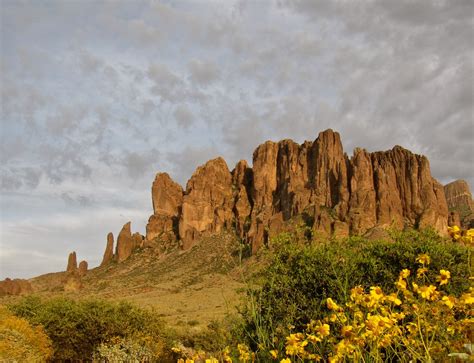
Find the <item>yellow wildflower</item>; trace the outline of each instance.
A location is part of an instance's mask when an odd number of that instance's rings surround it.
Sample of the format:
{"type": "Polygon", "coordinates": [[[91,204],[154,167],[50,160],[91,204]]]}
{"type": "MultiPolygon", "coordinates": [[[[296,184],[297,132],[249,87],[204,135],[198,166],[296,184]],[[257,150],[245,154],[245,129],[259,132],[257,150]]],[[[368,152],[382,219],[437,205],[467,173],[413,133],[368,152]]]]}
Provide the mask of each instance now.
{"type": "Polygon", "coordinates": [[[239,358],[240,360],[246,362],[244,361],[250,360],[250,349],[244,344],[238,344],[239,358]]]}
{"type": "Polygon", "coordinates": [[[291,363],[291,360],[289,358],[285,358],[281,360],[280,363],[291,363]]]}
{"type": "Polygon", "coordinates": [[[424,276],[428,270],[428,269],[424,267],[417,269],[417,278],[420,278],[424,276]]]}
{"type": "Polygon", "coordinates": [[[273,359],[276,359],[278,356],[278,351],[276,350],[270,350],[270,352],[269,352],[273,359]]]}
{"type": "Polygon", "coordinates": [[[402,304],[402,301],[398,298],[397,294],[393,293],[387,296],[387,300],[398,306],[402,304]]]}
{"type": "Polygon", "coordinates": [[[351,300],[356,301],[354,302],[359,302],[361,298],[364,294],[364,292],[363,288],[359,285],[351,289],[351,292],[350,296],[351,300]]]}
{"type": "Polygon", "coordinates": [[[305,348],[304,348],[308,343],[308,341],[304,340],[304,335],[301,333],[293,333],[286,337],[286,354],[289,355],[293,355],[304,354],[305,352],[305,348]]]}
{"type": "Polygon", "coordinates": [[[443,296],[442,301],[443,304],[447,306],[451,309],[454,307],[455,303],[455,298],[451,296],[443,296]]]}
{"type": "Polygon", "coordinates": [[[440,274],[437,278],[437,280],[440,282],[440,286],[443,285],[447,284],[451,276],[450,277],[450,272],[447,270],[442,269],[441,271],[440,269],[440,274]]]}
{"type": "Polygon", "coordinates": [[[430,285],[428,286],[423,286],[419,288],[418,288],[416,292],[423,298],[429,300],[430,300],[434,299],[436,290],[436,286],[430,285]]]}
{"type": "Polygon", "coordinates": [[[425,265],[429,265],[430,263],[430,256],[429,256],[426,254],[420,254],[419,256],[418,254],[416,261],[420,263],[424,266],[425,265]]]}
{"type": "Polygon", "coordinates": [[[341,310],[340,306],[330,298],[327,298],[327,307],[329,310],[333,310],[336,311],[341,310]]]}
{"type": "Polygon", "coordinates": [[[330,326],[327,324],[323,324],[319,326],[315,330],[319,336],[324,338],[330,334],[330,326]]]}
{"type": "Polygon", "coordinates": [[[344,338],[348,338],[352,335],[353,331],[353,327],[350,325],[346,325],[341,328],[341,334],[344,338]]]}
{"type": "Polygon", "coordinates": [[[461,299],[462,303],[466,305],[473,304],[474,304],[474,298],[471,293],[464,293],[463,295],[462,293],[461,299]]]}
{"type": "Polygon", "coordinates": [[[400,278],[404,278],[405,279],[409,277],[411,272],[410,271],[409,269],[403,269],[400,273],[400,278]]]}
{"type": "Polygon", "coordinates": [[[397,288],[401,290],[406,290],[407,286],[407,284],[405,280],[401,278],[399,278],[399,279],[396,283],[397,288]]]}
{"type": "Polygon", "coordinates": [[[376,302],[384,297],[384,294],[382,290],[379,286],[372,286],[370,289],[370,295],[376,302]]]}

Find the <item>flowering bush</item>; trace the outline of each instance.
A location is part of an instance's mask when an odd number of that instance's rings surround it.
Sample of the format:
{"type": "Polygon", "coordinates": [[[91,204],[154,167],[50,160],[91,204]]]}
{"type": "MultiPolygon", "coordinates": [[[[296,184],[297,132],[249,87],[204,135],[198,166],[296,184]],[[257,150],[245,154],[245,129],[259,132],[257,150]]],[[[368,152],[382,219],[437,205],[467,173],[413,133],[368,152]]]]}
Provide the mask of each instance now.
{"type": "Polygon", "coordinates": [[[38,362],[47,361],[53,355],[53,351],[51,342],[41,326],[33,327],[29,324],[27,320],[15,316],[4,306],[0,305],[0,362],[38,362]]]}
{"type": "Polygon", "coordinates": [[[474,243],[474,229],[462,230],[457,226],[455,224],[454,226],[448,227],[448,232],[452,239],[457,242],[460,242],[471,245],[474,243]]]}
{"type": "Polygon", "coordinates": [[[289,333],[284,342],[274,341],[275,348],[268,353],[276,360],[281,358],[280,363],[311,361],[341,362],[345,360],[356,361],[445,361],[449,354],[470,359],[474,357],[461,354],[464,345],[470,344],[473,323],[472,310],[474,299],[472,287],[458,298],[443,291],[451,278],[450,272],[443,269],[439,270],[436,283],[427,278],[430,262],[430,255],[420,254],[417,258],[418,267],[416,271],[403,269],[395,282],[396,292],[387,294],[380,286],[373,286],[366,290],[361,285],[351,289],[348,301],[344,304],[339,304],[331,298],[326,298],[326,307],[329,315],[323,319],[310,322],[303,331],[289,333]]]}

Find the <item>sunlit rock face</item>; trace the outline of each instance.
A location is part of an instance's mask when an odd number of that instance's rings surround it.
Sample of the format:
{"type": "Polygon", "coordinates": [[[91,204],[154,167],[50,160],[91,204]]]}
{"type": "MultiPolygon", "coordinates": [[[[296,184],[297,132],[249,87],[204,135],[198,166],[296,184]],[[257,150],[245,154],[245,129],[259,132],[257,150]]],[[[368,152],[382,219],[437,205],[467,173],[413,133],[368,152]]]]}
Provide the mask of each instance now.
{"type": "MultiPolygon", "coordinates": [[[[408,226],[416,228],[430,226],[445,235],[448,223],[448,208],[444,190],[450,191],[453,200],[467,200],[465,188],[443,188],[431,175],[429,163],[426,157],[415,154],[399,146],[387,151],[371,152],[357,147],[350,158],[344,151],[339,134],[330,129],[320,133],[316,139],[299,144],[291,140],[276,142],[268,141],[257,147],[253,154],[252,166],[242,159],[231,172],[225,160],[219,157],[199,166],[187,183],[185,191],[165,173],[158,173],[152,186],[153,215],[149,217],[145,242],[140,240],[140,235],[132,236],[129,223],[125,225],[118,237],[115,258],[120,262],[127,258],[136,247],[143,246],[158,246],[164,250],[171,248],[189,249],[204,236],[220,233],[225,230],[233,232],[244,241],[250,244],[254,252],[270,241],[272,237],[288,228],[289,221],[301,216],[307,228],[322,236],[344,236],[367,233],[370,229],[393,226],[400,228],[408,226]]],[[[104,261],[109,261],[113,240],[108,240],[104,261]]]]}

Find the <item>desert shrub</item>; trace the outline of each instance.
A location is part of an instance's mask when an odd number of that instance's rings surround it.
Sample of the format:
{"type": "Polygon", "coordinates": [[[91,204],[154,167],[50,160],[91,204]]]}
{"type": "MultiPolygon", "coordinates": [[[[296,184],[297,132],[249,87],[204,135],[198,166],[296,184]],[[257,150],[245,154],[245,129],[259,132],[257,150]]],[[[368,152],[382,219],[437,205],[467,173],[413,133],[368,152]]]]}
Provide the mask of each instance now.
{"type": "Polygon", "coordinates": [[[271,262],[263,275],[261,287],[249,289],[246,302],[242,308],[241,313],[244,322],[241,328],[242,339],[247,342],[252,350],[262,347],[270,348],[275,340],[281,339],[294,329],[302,331],[311,320],[324,319],[328,313],[325,304],[327,296],[341,302],[349,301],[351,287],[359,285],[366,289],[372,286],[380,286],[387,294],[397,290],[393,282],[398,278],[399,271],[405,268],[416,270],[416,257],[421,254],[431,255],[431,270],[427,272],[427,278],[434,278],[437,271],[444,269],[450,270],[453,277],[446,289],[447,293],[457,296],[469,287],[469,249],[446,241],[435,233],[428,231],[393,232],[392,241],[369,241],[359,236],[342,240],[329,240],[323,243],[304,245],[292,243],[292,236],[288,234],[280,236],[272,242],[274,248],[271,254],[271,262]]]}
{"type": "Polygon", "coordinates": [[[51,342],[41,326],[32,327],[27,320],[15,316],[4,306],[0,305],[0,361],[5,362],[37,362],[46,361],[52,356],[53,351],[51,342]]]}
{"type": "Polygon", "coordinates": [[[398,291],[388,294],[379,286],[373,286],[367,290],[358,285],[351,289],[350,297],[345,304],[340,304],[331,298],[325,299],[325,309],[328,314],[325,318],[310,321],[303,330],[290,332],[283,340],[273,340],[273,349],[260,351],[260,355],[268,358],[279,359],[284,362],[322,361],[337,362],[352,361],[375,362],[397,361],[404,362],[419,362],[448,361],[450,357],[471,361],[474,357],[470,343],[472,331],[472,306],[474,302],[472,288],[457,297],[446,292],[452,276],[449,270],[441,269],[434,280],[427,278],[431,260],[429,255],[421,253],[416,260],[418,266],[416,270],[402,269],[394,283],[398,291]]]}
{"type": "Polygon", "coordinates": [[[54,351],[53,360],[91,360],[94,352],[102,343],[109,343],[116,339],[129,339],[139,343],[153,354],[154,358],[164,360],[165,346],[164,326],[161,320],[153,312],[139,308],[127,302],[114,303],[98,300],[83,300],[77,301],[61,297],[45,300],[33,296],[25,298],[19,302],[11,306],[12,311],[18,316],[25,318],[33,325],[42,325],[53,343],[54,351]]]}

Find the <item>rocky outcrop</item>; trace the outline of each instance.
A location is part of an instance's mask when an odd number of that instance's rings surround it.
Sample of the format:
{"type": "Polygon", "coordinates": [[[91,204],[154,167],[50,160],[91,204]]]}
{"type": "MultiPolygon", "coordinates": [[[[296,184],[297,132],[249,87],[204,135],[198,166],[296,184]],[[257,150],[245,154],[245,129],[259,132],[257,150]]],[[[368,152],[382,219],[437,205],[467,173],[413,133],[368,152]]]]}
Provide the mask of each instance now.
{"type": "Polygon", "coordinates": [[[18,295],[27,294],[33,292],[33,288],[28,280],[20,279],[13,279],[7,278],[0,282],[0,296],[9,295],[18,295]]]}
{"type": "Polygon", "coordinates": [[[250,227],[250,216],[252,209],[251,201],[249,197],[252,191],[253,171],[245,160],[240,160],[232,172],[232,184],[234,188],[234,204],[235,226],[237,235],[243,239],[246,235],[250,227]]]}
{"type": "Polygon", "coordinates": [[[231,228],[234,216],[233,211],[233,204],[232,177],[225,160],[221,158],[217,158],[207,162],[206,164],[198,168],[188,182],[185,191],[179,223],[179,236],[182,242],[183,249],[187,249],[191,247],[193,243],[203,235],[221,232],[225,228],[231,228]]]}
{"type": "Polygon", "coordinates": [[[450,225],[457,225],[467,229],[468,228],[474,228],[474,204],[468,183],[463,180],[457,180],[444,186],[444,191],[450,213],[450,225]]]}
{"type": "MultiPolygon", "coordinates": [[[[406,226],[421,227],[430,226],[445,234],[448,221],[448,210],[443,188],[431,175],[429,163],[426,157],[414,154],[398,145],[387,151],[371,153],[361,148],[356,148],[351,158],[345,153],[338,133],[329,129],[320,133],[316,139],[299,144],[291,140],[276,142],[268,141],[258,147],[253,154],[252,168],[244,161],[239,161],[231,173],[222,158],[213,159],[198,168],[187,183],[185,191],[165,173],[158,173],[152,186],[153,214],[148,221],[146,242],[158,239],[162,244],[172,240],[175,246],[180,244],[183,249],[189,249],[203,236],[233,229],[242,240],[251,243],[253,253],[269,241],[271,237],[285,230],[296,217],[304,221],[305,228],[312,229],[315,235],[328,236],[346,236],[350,234],[363,234],[375,229],[393,226],[401,228],[406,226]]],[[[120,253],[119,261],[132,252],[129,246],[120,253]]],[[[130,231],[124,231],[122,239],[130,239],[130,231]]]]}
{"type": "Polygon", "coordinates": [[[447,227],[448,210],[442,186],[431,176],[429,163],[426,157],[414,154],[398,145],[391,150],[384,152],[376,152],[372,154],[372,161],[377,205],[376,212],[378,225],[393,225],[400,227],[407,225],[418,227],[424,227],[431,226],[445,235],[447,227]]]}
{"type": "Polygon", "coordinates": [[[66,271],[69,272],[75,272],[77,269],[77,261],[76,252],[73,252],[69,254],[68,258],[68,262],[66,271]]]}
{"type": "Polygon", "coordinates": [[[101,264],[100,265],[100,266],[104,266],[108,264],[113,260],[114,254],[113,250],[114,246],[114,238],[113,233],[109,232],[107,236],[107,242],[106,247],[101,264]]]}
{"type": "Polygon", "coordinates": [[[141,234],[135,232],[132,236],[131,229],[131,222],[127,222],[123,227],[118,236],[115,257],[118,262],[122,262],[128,258],[132,253],[136,249],[143,246],[142,245],[144,238],[141,234]]]}
{"type": "Polygon", "coordinates": [[[79,276],[83,276],[87,273],[88,269],[88,265],[87,261],[84,260],[80,262],[78,268],[78,272],[79,276]]]}
{"type": "Polygon", "coordinates": [[[146,229],[146,240],[151,241],[158,237],[164,243],[170,243],[178,239],[178,223],[183,201],[183,191],[181,186],[177,183],[173,181],[167,173],[158,173],[156,176],[152,186],[152,200],[154,213],[149,219],[146,229]]]}

